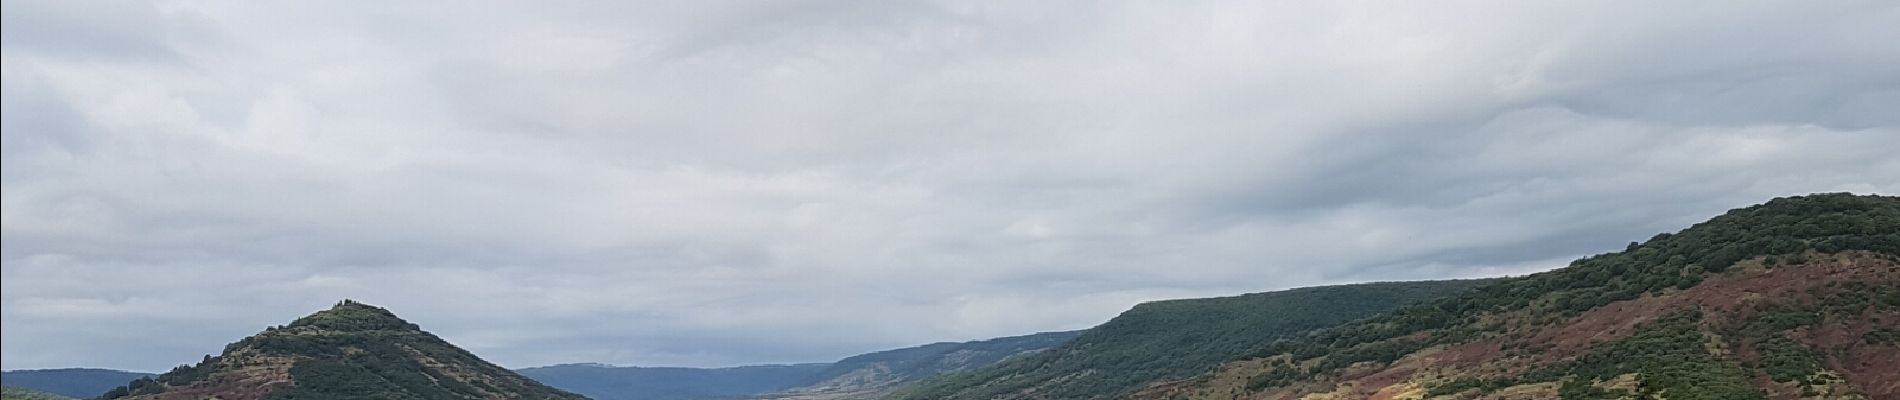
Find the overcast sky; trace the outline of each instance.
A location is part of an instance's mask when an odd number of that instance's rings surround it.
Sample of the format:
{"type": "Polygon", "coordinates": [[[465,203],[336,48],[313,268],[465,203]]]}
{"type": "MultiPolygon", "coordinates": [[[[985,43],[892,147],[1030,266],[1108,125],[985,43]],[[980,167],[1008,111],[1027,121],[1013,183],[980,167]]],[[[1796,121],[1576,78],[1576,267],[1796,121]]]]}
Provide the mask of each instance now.
{"type": "Polygon", "coordinates": [[[1892,1],[1586,1],[740,2],[119,2],[6,0],[4,7],[3,321],[4,369],[87,366],[157,371],[219,351],[224,344],[349,298],[383,306],[488,359],[513,368],[569,362],[678,367],[823,361],[882,348],[1090,327],[1143,300],[1224,295],[1331,283],[1492,276],[1545,270],[1777,196],[1817,192],[1900,193],[1900,5],[1892,1]]]}

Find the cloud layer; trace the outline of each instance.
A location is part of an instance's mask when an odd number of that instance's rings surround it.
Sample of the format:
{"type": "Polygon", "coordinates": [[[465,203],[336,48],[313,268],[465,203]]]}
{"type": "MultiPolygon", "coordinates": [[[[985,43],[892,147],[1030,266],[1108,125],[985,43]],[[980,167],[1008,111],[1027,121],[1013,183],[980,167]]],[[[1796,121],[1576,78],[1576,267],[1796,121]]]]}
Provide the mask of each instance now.
{"type": "Polygon", "coordinates": [[[158,371],[346,297],[386,306],[458,344],[512,368],[568,362],[699,366],[826,360],[879,348],[1091,326],[1140,301],[1357,281],[1489,276],[1543,270],[1778,195],[1828,191],[1900,193],[1900,47],[1900,8],[1887,1],[1769,1],[1714,5],[1619,1],[1529,2],[860,2],[356,3],[11,1],[4,3],[3,182],[4,369],[85,365],[158,371]]]}

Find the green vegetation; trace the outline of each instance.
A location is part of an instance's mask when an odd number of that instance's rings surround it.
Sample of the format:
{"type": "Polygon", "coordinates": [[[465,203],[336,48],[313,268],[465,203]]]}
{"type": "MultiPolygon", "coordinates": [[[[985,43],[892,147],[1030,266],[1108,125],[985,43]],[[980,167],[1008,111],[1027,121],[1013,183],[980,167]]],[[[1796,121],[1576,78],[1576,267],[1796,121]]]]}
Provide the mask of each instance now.
{"type": "Polygon", "coordinates": [[[1798,382],[1806,386],[1825,382],[1810,381],[1810,377],[1821,370],[1821,357],[1816,351],[1791,339],[1788,334],[1797,329],[1819,325],[1824,319],[1823,314],[1815,312],[1815,308],[1776,303],[1761,305],[1741,328],[1734,345],[1752,345],[1759,355],[1759,368],[1765,371],[1771,379],[1777,382],[1798,382]]]}
{"type": "Polygon", "coordinates": [[[28,389],[8,386],[0,389],[0,400],[75,400],[74,398],[28,389]]]}
{"type": "Polygon", "coordinates": [[[1267,341],[1374,315],[1408,304],[1443,297],[1493,282],[1488,280],[1377,283],[1307,288],[1220,298],[1162,301],[1142,304],[1054,349],[1004,362],[992,367],[925,380],[897,396],[902,399],[1005,399],[1033,389],[1037,398],[1087,399],[1120,397],[1150,381],[1181,378],[1200,373],[1225,361],[1253,351],[1267,341]]]}
{"type": "Polygon", "coordinates": [[[1560,392],[1563,400],[1609,399],[1636,398],[1665,398],[1673,400],[1732,400],[1767,399],[1765,394],[1747,380],[1751,374],[1734,361],[1718,357],[1710,351],[1711,339],[1699,327],[1703,317],[1698,313],[1681,313],[1650,323],[1633,335],[1595,348],[1592,353],[1565,367],[1567,377],[1560,392]],[[1638,383],[1635,393],[1597,388],[1594,384],[1632,373],[1637,375],[1638,383]]]}
{"type": "Polygon", "coordinates": [[[1821,370],[1821,355],[1815,350],[1796,342],[1784,335],[1773,335],[1765,337],[1754,343],[1761,356],[1761,367],[1775,382],[1799,382],[1805,386],[1826,383],[1809,379],[1821,370]]]}
{"type": "MultiPolygon", "coordinates": [[[[1635,299],[1643,294],[1692,287],[1710,274],[1726,270],[1742,259],[1776,255],[1776,261],[1799,261],[1815,254],[1862,251],[1891,255],[1900,254],[1900,198],[1843,194],[1823,194],[1775,199],[1762,205],[1737,209],[1674,234],[1661,234],[1643,243],[1632,243],[1624,251],[1583,258],[1566,268],[1503,281],[1459,295],[1400,310],[1376,318],[1321,331],[1310,336],[1280,341],[1250,356],[1259,357],[1286,355],[1297,361],[1317,360],[1304,369],[1289,363],[1252,380],[1250,388],[1257,390],[1308,380],[1360,362],[1388,363],[1419,349],[1435,345],[1463,343],[1483,336],[1503,334],[1511,326],[1477,324],[1482,315],[1521,311],[1549,322],[1616,301],[1635,299]]],[[[1777,348],[1774,362],[1784,378],[1809,364],[1800,355],[1805,349],[1777,348]]],[[[1880,304],[1897,300],[1870,290],[1863,298],[1842,304],[1880,304]]],[[[1497,385],[1474,381],[1458,385],[1492,386],[1497,385]]]]}
{"type": "MultiPolygon", "coordinates": [[[[1519,384],[1525,379],[1517,378],[1462,378],[1430,388],[1425,394],[1427,398],[1461,393],[1475,389],[1481,393],[1487,393],[1519,384]]],[[[1261,388],[1250,383],[1249,390],[1257,390],[1261,388]]]]}
{"type": "Polygon", "coordinates": [[[1900,329],[1896,329],[1891,327],[1876,327],[1863,335],[1863,342],[1867,345],[1877,345],[1900,346],[1900,329]]]}
{"type": "Polygon", "coordinates": [[[229,383],[239,378],[219,375],[236,373],[237,366],[293,360],[288,370],[292,384],[271,389],[265,399],[282,400],[370,399],[405,400],[441,400],[500,397],[531,399],[578,399],[582,397],[545,386],[507,370],[488,363],[399,318],[387,310],[346,300],[332,308],[226,346],[224,355],[207,357],[194,366],[181,366],[155,378],[140,378],[101,397],[105,399],[161,394],[180,387],[229,383]]]}
{"type": "MultiPolygon", "coordinates": [[[[1796,331],[1816,329],[1829,322],[1860,319],[1869,312],[1900,312],[1900,286],[1875,284],[1864,282],[1845,282],[1835,291],[1820,297],[1819,301],[1812,303],[1779,302],[1759,304],[1748,317],[1735,326],[1726,328],[1722,333],[1730,335],[1732,347],[1752,346],[1758,358],[1754,366],[1776,382],[1796,384],[1808,390],[1831,383],[1836,377],[1823,372],[1824,351],[1795,341],[1792,336],[1796,331]]],[[[1879,338],[1894,331],[1893,326],[1876,326],[1862,338],[1879,338]]],[[[1867,345],[1895,345],[1891,343],[1868,342],[1867,345]]]]}
{"type": "MultiPolygon", "coordinates": [[[[1816,329],[1828,323],[1861,319],[1870,311],[1889,312],[1900,310],[1900,286],[1851,281],[1840,284],[1839,290],[1821,296],[1814,302],[1768,302],[1759,304],[1744,317],[1729,323],[1706,322],[1702,313],[1682,312],[1645,325],[1630,337],[1594,347],[1590,354],[1574,362],[1506,378],[1463,378],[1432,387],[1427,396],[1451,395],[1472,390],[1485,393],[1524,383],[1562,382],[1562,399],[1613,399],[1658,396],[1671,399],[1735,399],[1766,398],[1747,378],[1760,373],[1775,382],[1796,384],[1808,395],[1839,378],[1823,370],[1825,352],[1794,340],[1791,335],[1798,330],[1816,329]],[[1712,352],[1717,339],[1727,339],[1726,349],[1750,347],[1757,353],[1753,360],[1746,361],[1712,352]],[[1639,381],[1636,392],[1600,388],[1598,383],[1632,373],[1639,381]]],[[[1867,334],[1877,337],[1893,331],[1891,327],[1876,327],[1867,334]]]]}

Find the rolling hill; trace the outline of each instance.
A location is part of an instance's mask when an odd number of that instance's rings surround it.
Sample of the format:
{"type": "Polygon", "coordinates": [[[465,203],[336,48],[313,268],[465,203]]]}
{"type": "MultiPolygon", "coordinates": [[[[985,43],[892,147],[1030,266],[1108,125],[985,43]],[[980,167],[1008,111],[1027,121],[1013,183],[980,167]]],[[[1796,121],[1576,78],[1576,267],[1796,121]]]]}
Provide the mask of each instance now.
{"type": "Polygon", "coordinates": [[[1488,280],[1439,281],[1374,283],[1305,288],[1228,297],[1161,301],[1141,304],[1101,325],[1088,330],[1063,346],[989,367],[925,380],[901,392],[896,399],[1063,399],[1106,398],[1124,395],[1152,380],[1181,378],[1199,373],[1222,362],[1262,348],[1264,340],[1286,337],[1386,312],[1408,304],[1443,297],[1486,284],[1488,280]]]}
{"type": "Polygon", "coordinates": [[[1194,377],[1155,383],[1132,397],[1139,399],[1707,399],[1900,399],[1900,241],[1900,197],[1824,194],[1779,199],[1729,212],[1676,233],[1659,235],[1618,252],[1583,258],[1562,269],[1506,280],[1471,292],[1275,343],[1194,377]]]}
{"type": "Polygon", "coordinates": [[[179,367],[154,378],[142,378],[104,394],[103,399],[166,400],[339,399],[581,399],[585,397],[555,389],[478,358],[382,308],[346,300],[333,307],[227,345],[220,356],[207,356],[199,364],[179,367]]]}

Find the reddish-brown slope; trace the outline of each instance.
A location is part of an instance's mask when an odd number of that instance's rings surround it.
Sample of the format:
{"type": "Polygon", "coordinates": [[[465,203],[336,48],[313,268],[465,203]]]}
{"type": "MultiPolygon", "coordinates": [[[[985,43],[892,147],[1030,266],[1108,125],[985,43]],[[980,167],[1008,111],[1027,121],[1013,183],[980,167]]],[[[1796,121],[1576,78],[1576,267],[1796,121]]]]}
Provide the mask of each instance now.
{"type": "MultiPolygon", "coordinates": [[[[1703,323],[1712,327],[1736,325],[1750,318],[1761,303],[1806,304],[1840,293],[1845,282],[1861,282],[1879,285],[1900,285],[1900,265],[1881,255],[1852,253],[1820,257],[1798,265],[1764,266],[1760,260],[1750,260],[1687,289],[1667,291],[1602,306],[1559,321],[1538,321],[1542,316],[1519,312],[1488,316],[1479,323],[1503,327],[1502,333],[1461,344],[1417,351],[1385,366],[1363,363],[1318,381],[1306,382],[1254,392],[1245,389],[1247,378],[1264,372],[1274,359],[1231,362],[1202,379],[1160,383],[1134,396],[1141,399],[1205,398],[1210,399],[1421,399],[1426,388],[1457,378],[1513,377],[1535,369],[1565,363],[1589,351],[1593,346],[1628,336],[1642,324],[1684,310],[1702,310],[1709,318],[1703,323]]],[[[1862,336],[1877,328],[1900,329],[1900,314],[1870,310],[1859,317],[1829,320],[1818,329],[1796,331],[1794,340],[1823,351],[1825,367],[1843,378],[1836,385],[1839,393],[1862,393],[1874,399],[1900,399],[1900,346],[1868,344],[1862,336]]],[[[1526,387],[1490,392],[1478,398],[1555,398],[1556,386],[1526,387]]],[[[1755,380],[1774,398],[1799,398],[1799,389],[1785,384],[1775,384],[1764,375],[1755,380]]],[[[1710,351],[1745,363],[1757,361],[1746,340],[1739,349],[1717,348],[1710,351]]],[[[1419,334],[1398,340],[1424,340],[1419,334]]]]}

